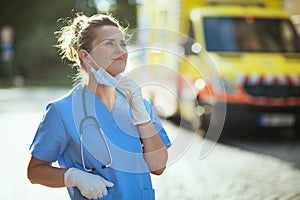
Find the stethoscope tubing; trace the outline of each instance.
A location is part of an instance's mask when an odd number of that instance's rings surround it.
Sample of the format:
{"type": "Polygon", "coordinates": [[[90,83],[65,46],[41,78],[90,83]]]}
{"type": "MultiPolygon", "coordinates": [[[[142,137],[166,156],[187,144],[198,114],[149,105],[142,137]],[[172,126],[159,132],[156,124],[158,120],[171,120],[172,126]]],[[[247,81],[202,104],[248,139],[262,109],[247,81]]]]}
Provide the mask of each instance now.
{"type": "Polygon", "coordinates": [[[101,168],[104,169],[108,167],[111,167],[113,161],[109,146],[108,145],[105,135],[102,130],[97,120],[94,116],[88,115],[86,107],[85,88],[86,87],[83,87],[82,92],[82,98],[84,113],[84,118],[81,120],[80,125],[80,149],[81,157],[83,168],[85,171],[90,172],[95,171],[95,168],[89,168],[91,169],[86,168],[84,156],[83,147],[83,125],[85,121],[89,119],[93,120],[99,130],[99,131],[104,142],[109,156],[110,162],[107,164],[102,165],[101,168]]]}

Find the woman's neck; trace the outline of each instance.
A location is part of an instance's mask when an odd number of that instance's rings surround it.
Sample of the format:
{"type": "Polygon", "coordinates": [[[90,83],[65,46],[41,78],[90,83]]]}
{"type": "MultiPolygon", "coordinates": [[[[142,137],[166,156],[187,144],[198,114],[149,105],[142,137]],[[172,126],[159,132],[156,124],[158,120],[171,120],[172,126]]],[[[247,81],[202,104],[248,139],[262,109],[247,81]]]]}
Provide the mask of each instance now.
{"type": "Polygon", "coordinates": [[[108,109],[108,110],[112,111],[113,109],[116,97],[116,92],[115,88],[99,84],[90,84],[90,83],[85,86],[88,89],[98,97],[105,105],[108,109]]]}

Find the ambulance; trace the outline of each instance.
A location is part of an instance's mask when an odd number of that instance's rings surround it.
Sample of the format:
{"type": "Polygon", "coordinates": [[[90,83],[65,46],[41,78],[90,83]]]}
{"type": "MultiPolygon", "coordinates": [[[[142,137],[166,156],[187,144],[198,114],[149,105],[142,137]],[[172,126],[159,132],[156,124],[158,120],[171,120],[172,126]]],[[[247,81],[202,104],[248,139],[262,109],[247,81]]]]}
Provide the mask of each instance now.
{"type": "Polygon", "coordinates": [[[138,6],[138,27],[140,31],[137,42],[141,50],[136,52],[140,52],[140,66],[148,66],[136,71],[136,74],[146,73],[143,78],[153,82],[152,87],[145,87],[145,93],[158,108],[158,113],[163,117],[175,119],[179,116],[183,120],[191,123],[204,130],[204,134],[212,127],[217,124],[222,124],[222,130],[236,130],[240,132],[257,126],[260,130],[273,129],[291,129],[299,135],[300,129],[300,40],[288,14],[283,10],[281,1],[277,0],[143,0],[138,6]],[[222,113],[212,114],[213,109],[220,105],[225,105],[223,119],[222,113]]]}

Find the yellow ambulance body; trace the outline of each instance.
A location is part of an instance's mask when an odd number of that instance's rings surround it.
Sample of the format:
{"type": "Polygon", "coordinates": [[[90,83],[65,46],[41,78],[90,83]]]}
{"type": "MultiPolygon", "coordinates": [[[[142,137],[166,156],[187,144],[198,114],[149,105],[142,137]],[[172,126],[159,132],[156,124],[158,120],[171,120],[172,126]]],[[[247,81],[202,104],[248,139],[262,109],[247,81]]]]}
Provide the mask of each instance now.
{"type": "Polygon", "coordinates": [[[154,103],[162,98],[160,107],[164,110],[163,115],[170,117],[169,115],[179,115],[192,123],[197,119],[201,119],[200,127],[207,130],[211,120],[210,107],[220,103],[226,103],[226,115],[224,128],[232,128],[245,129],[249,127],[274,128],[294,128],[299,134],[300,118],[300,40],[287,14],[283,11],[280,0],[144,0],[138,7],[138,27],[146,29],[139,38],[141,44],[149,43],[156,44],[161,47],[162,51],[147,51],[143,53],[145,63],[153,68],[153,72],[148,72],[147,77],[154,80],[159,78],[170,88],[175,87],[176,95],[175,99],[163,102],[167,93],[162,91],[157,88],[151,92],[151,97],[154,103]],[[222,83],[219,90],[219,83],[214,81],[212,65],[216,70],[222,83]],[[171,74],[167,70],[158,70],[163,66],[173,70],[171,74]],[[192,92],[187,92],[186,87],[190,87],[192,92]],[[186,37],[176,37],[180,34],[186,37]],[[204,55],[209,55],[209,61],[204,55]],[[177,108],[170,108],[171,104],[177,108]]]}

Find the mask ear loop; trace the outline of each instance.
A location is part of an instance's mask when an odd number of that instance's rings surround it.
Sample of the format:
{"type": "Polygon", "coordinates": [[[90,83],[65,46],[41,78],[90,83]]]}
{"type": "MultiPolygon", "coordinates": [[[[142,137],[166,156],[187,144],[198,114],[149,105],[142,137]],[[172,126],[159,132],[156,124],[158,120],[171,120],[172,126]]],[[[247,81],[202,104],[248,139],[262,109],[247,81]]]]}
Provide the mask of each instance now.
{"type": "Polygon", "coordinates": [[[99,69],[100,70],[106,71],[101,67],[100,67],[88,52],[84,49],[82,49],[86,54],[87,55],[89,59],[91,59],[93,63],[97,66],[98,69],[97,70],[92,67],[91,65],[86,62],[83,62],[87,64],[90,69],[90,70],[94,75],[95,77],[95,75],[99,69]]]}
{"type": "MultiPolygon", "coordinates": [[[[82,49],[92,61],[98,68],[98,70],[101,68],[103,68],[99,66],[89,53],[84,49],[82,49]]],[[[89,65],[90,68],[95,70],[96,71],[94,68],[89,65]]]]}

